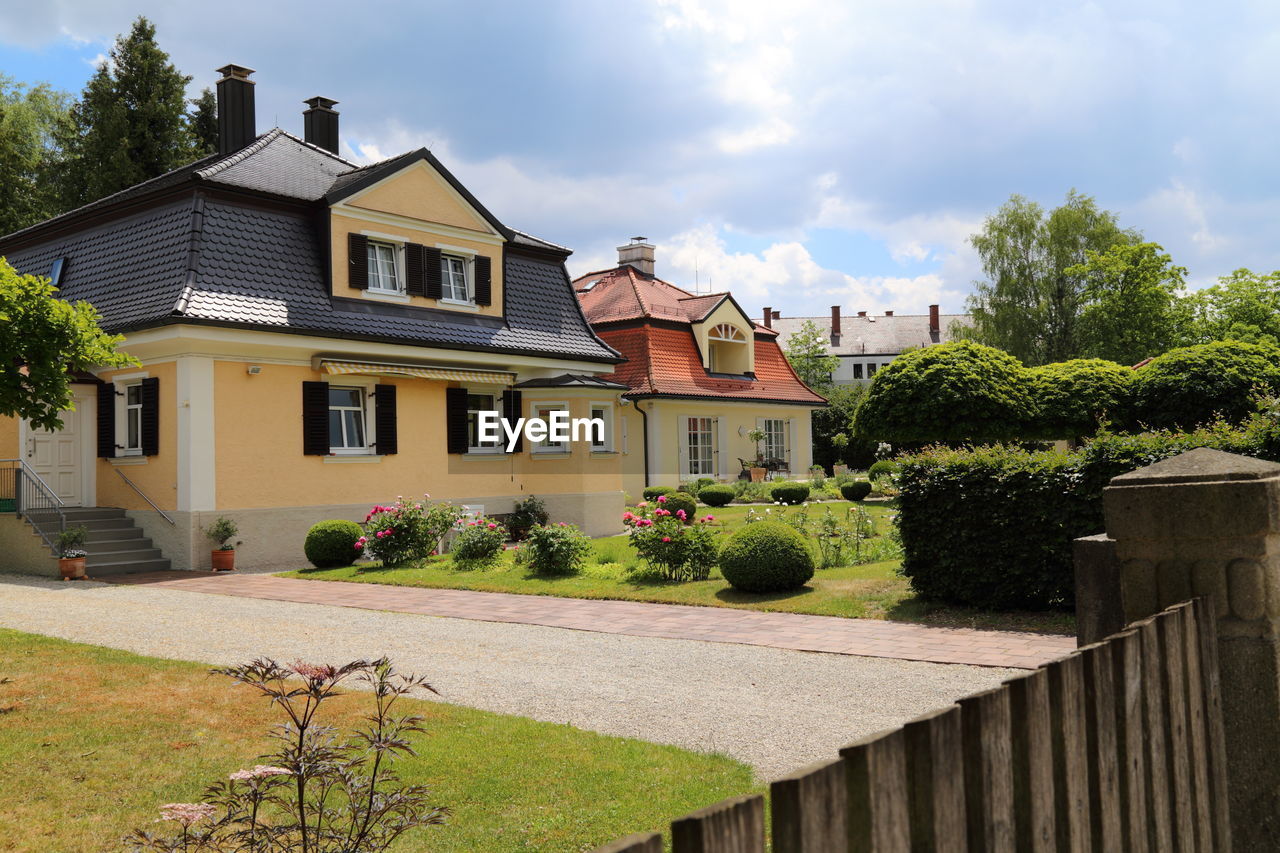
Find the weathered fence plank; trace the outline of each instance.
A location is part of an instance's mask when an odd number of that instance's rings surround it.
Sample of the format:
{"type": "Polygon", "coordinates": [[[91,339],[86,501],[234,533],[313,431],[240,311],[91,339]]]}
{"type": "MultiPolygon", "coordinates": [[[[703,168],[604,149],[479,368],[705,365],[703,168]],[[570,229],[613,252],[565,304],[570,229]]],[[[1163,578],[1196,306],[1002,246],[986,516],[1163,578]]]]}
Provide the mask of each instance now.
{"type": "Polygon", "coordinates": [[[966,820],[968,845],[971,850],[998,853],[1015,850],[1012,732],[1010,692],[1007,686],[960,699],[964,750],[966,820]]]}
{"type": "Polygon", "coordinates": [[[1056,850],[1052,730],[1049,696],[1049,679],[1047,671],[1041,669],[1005,682],[1010,695],[1011,717],[1011,751],[1013,782],[1016,850],[1034,853],[1049,853],[1056,850]]]}
{"type": "Polygon", "coordinates": [[[1226,757],[1226,743],[1222,712],[1218,662],[1215,609],[1220,606],[1211,598],[1198,598],[1192,602],[1201,669],[1201,678],[1208,756],[1208,772],[1211,795],[1215,849],[1227,853],[1232,850],[1230,814],[1228,807],[1228,783],[1226,757]]]}
{"type": "Polygon", "coordinates": [[[672,853],[763,853],[765,846],[763,796],[749,795],[726,800],[672,821],[672,853]]]}
{"type": "Polygon", "coordinates": [[[907,723],[903,729],[905,743],[911,850],[920,852],[961,853],[966,849],[963,737],[959,707],[954,705],[907,723]]]}
{"type": "Polygon", "coordinates": [[[848,850],[846,770],[843,761],[835,760],[814,765],[774,781],[771,786],[770,808],[772,821],[772,840],[774,853],[844,853],[848,850]]]}
{"type": "Polygon", "coordinates": [[[1142,649],[1143,695],[1146,741],[1146,786],[1150,799],[1150,811],[1148,819],[1148,847],[1154,851],[1173,851],[1172,797],[1170,791],[1171,769],[1168,761],[1163,681],[1164,677],[1160,654],[1159,630],[1153,618],[1143,619],[1134,626],[1140,638],[1142,649]]]}
{"type": "Polygon", "coordinates": [[[1119,787],[1120,768],[1117,741],[1117,712],[1112,649],[1109,644],[1101,643],[1081,650],[1085,685],[1085,717],[1089,754],[1089,794],[1092,848],[1096,850],[1117,850],[1121,848],[1123,834],[1122,825],[1123,818],[1119,787]]]}
{"type": "Polygon", "coordinates": [[[847,819],[848,847],[850,853],[904,853],[910,849],[905,742],[902,729],[879,733],[843,749],[839,752],[845,764],[848,805],[847,819]]]}
{"type": "Polygon", "coordinates": [[[1122,813],[1122,849],[1134,853],[1145,853],[1149,850],[1148,836],[1149,807],[1146,783],[1145,730],[1143,695],[1141,639],[1136,632],[1129,631],[1113,637],[1111,642],[1117,716],[1116,742],[1120,806],[1122,813]]]}
{"type": "Polygon", "coordinates": [[[657,833],[637,833],[618,840],[612,843],[595,849],[592,853],[663,853],[663,845],[662,836],[657,833]]]}
{"type": "Polygon", "coordinates": [[[1172,804],[1174,813],[1175,849],[1182,851],[1193,851],[1196,847],[1196,835],[1192,806],[1185,674],[1184,643],[1179,622],[1174,614],[1165,612],[1157,617],[1161,661],[1164,672],[1164,692],[1163,697],[1166,713],[1166,747],[1172,774],[1172,804]]]}
{"type": "Polygon", "coordinates": [[[1201,851],[1214,851],[1212,805],[1212,794],[1209,783],[1208,740],[1204,707],[1203,680],[1194,610],[1187,606],[1180,606],[1171,616],[1178,621],[1180,634],[1183,644],[1182,653],[1184,664],[1184,697],[1187,709],[1188,754],[1191,774],[1192,817],[1196,833],[1196,848],[1201,851]]]}
{"type": "Polygon", "coordinates": [[[1084,852],[1090,849],[1090,829],[1088,747],[1085,721],[1083,665],[1080,656],[1072,656],[1048,665],[1050,710],[1052,730],[1055,806],[1055,822],[1059,851],[1084,852]]]}

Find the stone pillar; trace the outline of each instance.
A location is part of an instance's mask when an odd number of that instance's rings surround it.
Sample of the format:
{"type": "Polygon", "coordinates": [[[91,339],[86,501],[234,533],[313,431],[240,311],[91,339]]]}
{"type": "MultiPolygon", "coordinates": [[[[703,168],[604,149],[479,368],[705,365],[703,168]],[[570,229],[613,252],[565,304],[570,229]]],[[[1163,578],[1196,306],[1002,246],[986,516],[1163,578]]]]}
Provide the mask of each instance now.
{"type": "Polygon", "coordinates": [[[1280,834],[1280,515],[1280,465],[1202,447],[1113,479],[1103,493],[1107,533],[1115,545],[1125,623],[1152,615],[1167,606],[1195,596],[1210,596],[1216,616],[1233,840],[1236,850],[1274,849],[1280,834]]]}

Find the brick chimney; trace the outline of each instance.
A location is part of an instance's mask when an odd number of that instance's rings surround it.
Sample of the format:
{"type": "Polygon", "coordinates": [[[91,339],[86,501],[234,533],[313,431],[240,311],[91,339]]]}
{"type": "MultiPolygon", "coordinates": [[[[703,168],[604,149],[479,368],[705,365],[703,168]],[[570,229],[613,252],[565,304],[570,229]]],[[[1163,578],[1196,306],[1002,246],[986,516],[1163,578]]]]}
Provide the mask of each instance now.
{"type": "Polygon", "coordinates": [[[771,307],[765,307],[763,310],[763,325],[767,328],[771,328],[772,315],[772,311],[771,307]]]}
{"type": "Polygon", "coordinates": [[[939,305],[933,304],[929,306],[929,324],[930,332],[936,335],[940,333],[940,320],[939,305]]]}
{"type": "Polygon", "coordinates": [[[216,70],[224,76],[216,83],[218,116],[219,154],[226,155],[237,151],[256,140],[255,83],[248,78],[255,70],[232,63],[216,70]]]}
{"type": "Polygon", "coordinates": [[[890,317],[894,316],[894,311],[892,310],[887,310],[886,309],[885,314],[886,317],[890,317]]]}
{"type": "Polygon", "coordinates": [[[310,108],[304,111],[304,140],[337,155],[339,146],[339,113],[331,108],[339,102],[332,99],[317,96],[303,102],[310,108]]]}
{"type": "Polygon", "coordinates": [[[617,247],[619,259],[619,265],[631,265],[639,271],[650,276],[654,275],[655,261],[655,246],[647,241],[646,237],[638,236],[632,238],[629,244],[617,247]]]}
{"type": "Polygon", "coordinates": [[[772,310],[772,319],[777,320],[781,319],[779,310],[772,310]]]}
{"type": "Polygon", "coordinates": [[[858,311],[856,316],[864,318],[867,316],[867,311],[858,311]]]}

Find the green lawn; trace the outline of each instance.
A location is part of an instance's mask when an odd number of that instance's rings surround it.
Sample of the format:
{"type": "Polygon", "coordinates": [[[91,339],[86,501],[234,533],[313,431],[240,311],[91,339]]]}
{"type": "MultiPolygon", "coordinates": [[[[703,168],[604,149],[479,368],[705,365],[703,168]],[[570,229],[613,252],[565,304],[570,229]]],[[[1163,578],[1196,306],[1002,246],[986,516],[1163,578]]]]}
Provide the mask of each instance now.
{"type": "MultiPolygon", "coordinates": [[[[119,839],[134,827],[152,827],[160,803],[197,801],[206,785],[256,761],[270,746],[263,732],[276,721],[262,698],[197,664],[143,657],[119,651],[0,629],[0,830],[0,850],[67,853],[121,849],[119,839]]],[[[427,733],[414,738],[419,757],[397,764],[403,780],[430,786],[437,802],[454,810],[448,825],[413,831],[393,849],[397,851],[450,851],[585,850],[632,832],[665,828],[670,819],[726,797],[761,790],[749,767],[731,759],[444,704],[409,700],[412,710],[427,716],[427,733]]],[[[367,710],[368,695],[354,692],[333,702],[332,722],[349,725],[367,710]]]]}
{"type": "MultiPolygon", "coordinates": [[[[917,598],[899,572],[900,562],[888,537],[894,508],[891,504],[871,502],[861,504],[873,517],[879,535],[868,547],[893,555],[890,559],[817,571],[812,581],[799,591],[771,594],[754,594],[735,591],[715,569],[707,582],[669,583],[636,576],[630,572],[640,564],[625,535],[593,540],[593,555],[585,571],[573,576],[542,577],[533,574],[506,555],[490,569],[459,571],[447,556],[434,558],[416,567],[387,569],[372,564],[322,570],[308,569],[287,573],[289,577],[323,580],[602,599],[632,600],[919,622],[934,625],[1026,630],[1073,634],[1074,619],[1066,613],[998,613],[928,603],[917,598]]],[[[743,525],[748,512],[775,514],[781,508],[758,506],[699,507],[699,515],[710,513],[716,517],[715,525],[727,534],[743,525]]],[[[812,505],[807,510],[813,519],[828,509],[841,514],[857,504],[841,501],[812,505]]]]}

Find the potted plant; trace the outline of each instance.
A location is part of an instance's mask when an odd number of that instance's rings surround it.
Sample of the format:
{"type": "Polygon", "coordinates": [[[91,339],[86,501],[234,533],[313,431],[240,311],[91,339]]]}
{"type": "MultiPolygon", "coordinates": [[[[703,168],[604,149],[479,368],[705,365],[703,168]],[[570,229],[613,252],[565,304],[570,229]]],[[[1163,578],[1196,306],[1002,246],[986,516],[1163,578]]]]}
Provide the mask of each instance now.
{"type": "Polygon", "coordinates": [[[231,543],[238,533],[238,527],[235,522],[225,517],[219,517],[203,531],[215,547],[211,554],[212,567],[214,571],[230,571],[235,569],[235,547],[241,542],[231,543]]]}
{"type": "Polygon", "coordinates": [[[765,439],[765,433],[762,429],[756,428],[749,431],[746,437],[756,445],[756,459],[755,464],[750,469],[751,482],[760,482],[764,481],[768,470],[764,462],[760,449],[760,442],[765,439]]]}
{"type": "Polygon", "coordinates": [[[87,579],[86,566],[86,552],[83,548],[88,532],[84,526],[75,526],[63,530],[57,534],[57,544],[59,556],[59,568],[61,576],[64,580],[81,579],[87,579]]]}
{"type": "MultiPolygon", "coordinates": [[[[849,443],[849,437],[846,433],[842,432],[833,436],[831,442],[837,459],[843,459],[844,455],[849,443]]],[[[833,476],[839,476],[848,473],[848,465],[842,462],[835,462],[832,467],[833,472],[833,476]]]]}

